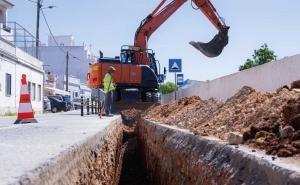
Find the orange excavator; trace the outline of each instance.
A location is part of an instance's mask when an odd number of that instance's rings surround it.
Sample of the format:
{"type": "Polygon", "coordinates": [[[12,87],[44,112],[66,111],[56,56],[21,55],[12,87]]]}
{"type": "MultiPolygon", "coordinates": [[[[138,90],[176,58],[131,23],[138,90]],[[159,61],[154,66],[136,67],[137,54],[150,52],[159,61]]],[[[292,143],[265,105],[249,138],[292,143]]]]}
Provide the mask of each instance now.
{"type": "MultiPolygon", "coordinates": [[[[103,88],[103,79],[109,66],[112,66],[116,68],[116,72],[114,76],[114,82],[118,85],[114,94],[114,101],[131,101],[154,102],[158,101],[157,91],[162,80],[160,72],[160,66],[159,61],[155,59],[155,54],[152,49],[148,49],[148,41],[151,35],[177,10],[189,0],[174,0],[163,8],[160,8],[165,4],[166,0],[162,0],[155,10],[144,19],[142,21],[135,34],[133,46],[129,45],[122,45],[120,56],[112,58],[103,57],[103,54],[100,50],[100,57],[96,64],[90,64],[87,76],[87,86],[90,88],[103,88]]],[[[210,42],[206,43],[192,41],[188,43],[190,44],[206,56],[209,57],[216,57],[220,55],[223,49],[228,43],[228,30],[230,27],[226,25],[223,19],[219,15],[210,0],[191,0],[191,5],[193,9],[200,10],[210,21],[217,29],[219,32],[210,42]]],[[[165,67],[163,77],[167,73],[165,67]]]]}

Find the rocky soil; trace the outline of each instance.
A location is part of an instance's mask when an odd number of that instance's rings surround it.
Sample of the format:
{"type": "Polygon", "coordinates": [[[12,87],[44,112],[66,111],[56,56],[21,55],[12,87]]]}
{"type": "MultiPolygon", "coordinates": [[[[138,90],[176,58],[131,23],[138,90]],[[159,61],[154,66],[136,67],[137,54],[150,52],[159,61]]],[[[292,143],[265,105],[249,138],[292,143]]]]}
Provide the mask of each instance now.
{"type": "Polygon", "coordinates": [[[287,86],[278,88],[275,93],[261,93],[250,87],[245,86],[241,89],[233,96],[225,102],[214,98],[207,100],[203,100],[199,97],[195,96],[174,101],[164,105],[155,104],[144,112],[142,116],[154,122],[170,125],[174,125],[184,129],[188,129],[195,134],[203,136],[213,135],[232,144],[246,144],[256,148],[264,149],[266,154],[275,155],[281,157],[296,156],[300,156],[300,80],[291,83],[291,89],[287,86]]]}
{"type": "Polygon", "coordinates": [[[127,109],[129,110],[124,110],[120,112],[124,126],[123,131],[123,138],[122,151],[124,151],[123,161],[122,168],[119,185],[141,185],[146,184],[146,177],[141,156],[140,153],[141,153],[137,137],[137,130],[136,128],[138,121],[141,117],[142,110],[134,109],[127,109]]]}

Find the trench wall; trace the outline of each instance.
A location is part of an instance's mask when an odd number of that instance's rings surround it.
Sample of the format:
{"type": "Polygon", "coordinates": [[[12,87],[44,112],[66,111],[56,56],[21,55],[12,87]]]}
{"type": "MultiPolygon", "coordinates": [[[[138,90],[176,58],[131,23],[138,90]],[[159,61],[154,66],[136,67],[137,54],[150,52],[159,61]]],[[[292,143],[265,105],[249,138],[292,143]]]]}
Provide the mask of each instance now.
{"type": "Polygon", "coordinates": [[[180,130],[154,123],[142,118],[138,125],[139,141],[143,151],[144,151],[145,167],[148,173],[149,184],[183,184],[188,185],[201,184],[206,185],[225,184],[236,185],[245,184],[268,185],[275,185],[286,184],[293,185],[300,184],[300,173],[285,169],[267,162],[267,161],[237,149],[215,140],[196,136],[188,132],[180,130]]]}
{"type": "MultiPolygon", "coordinates": [[[[279,87],[286,85],[290,86],[293,81],[300,79],[300,75],[299,71],[300,67],[300,54],[284,58],[279,60],[268,63],[239,72],[203,83],[192,86],[187,88],[177,90],[176,99],[185,97],[189,97],[195,95],[199,96],[201,99],[206,100],[212,97],[224,100],[225,101],[232,96],[237,92],[244,86],[249,86],[260,92],[274,92],[279,87]]],[[[167,103],[175,99],[175,95],[174,92],[162,96],[162,103],[167,103]]]]}
{"type": "Polygon", "coordinates": [[[24,177],[19,183],[23,185],[41,184],[46,185],[62,185],[69,184],[67,185],[88,184],[100,184],[113,185],[118,184],[120,176],[122,164],[122,160],[121,156],[123,156],[121,148],[122,144],[123,128],[121,119],[114,121],[102,131],[90,138],[56,157],[52,162],[43,165],[31,172],[28,176],[24,177]]]}

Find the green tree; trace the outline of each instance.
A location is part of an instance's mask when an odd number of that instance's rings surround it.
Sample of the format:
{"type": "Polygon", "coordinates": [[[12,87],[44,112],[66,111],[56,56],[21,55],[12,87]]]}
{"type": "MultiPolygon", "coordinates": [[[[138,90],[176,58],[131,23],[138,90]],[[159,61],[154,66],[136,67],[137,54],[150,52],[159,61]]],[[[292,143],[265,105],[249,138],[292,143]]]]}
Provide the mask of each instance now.
{"type": "Polygon", "coordinates": [[[178,86],[176,85],[172,82],[168,82],[164,84],[162,84],[160,85],[159,90],[162,94],[165,94],[173,92],[176,90],[178,90],[178,86]]]}
{"type": "Polygon", "coordinates": [[[245,64],[240,66],[239,67],[239,71],[240,71],[254,67],[260,65],[276,60],[277,56],[274,53],[274,51],[271,51],[268,47],[266,43],[263,45],[262,45],[260,49],[256,50],[254,50],[254,54],[252,55],[253,59],[254,60],[252,60],[248,58],[245,64]]]}

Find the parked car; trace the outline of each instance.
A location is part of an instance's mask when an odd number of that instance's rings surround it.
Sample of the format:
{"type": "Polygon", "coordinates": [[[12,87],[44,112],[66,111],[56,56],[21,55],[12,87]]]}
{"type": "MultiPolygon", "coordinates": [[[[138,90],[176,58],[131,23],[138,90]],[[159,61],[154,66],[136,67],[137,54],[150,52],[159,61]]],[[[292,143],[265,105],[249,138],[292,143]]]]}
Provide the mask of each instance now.
{"type": "Polygon", "coordinates": [[[66,101],[68,106],[68,109],[66,110],[71,110],[72,108],[72,104],[70,98],[68,96],[58,95],[50,95],[47,97],[52,97],[62,101],[66,101]]]}
{"type": "Polygon", "coordinates": [[[50,101],[47,96],[43,96],[44,107],[44,111],[50,111],[51,109],[51,105],[50,101]]]}
{"type": "MultiPolygon", "coordinates": [[[[80,98],[73,98],[72,103],[73,106],[75,110],[82,108],[81,107],[81,105],[80,98]]],[[[86,106],[86,100],[87,99],[83,98],[83,103],[84,109],[86,106]]]]}
{"type": "Polygon", "coordinates": [[[49,101],[50,99],[51,107],[51,111],[54,113],[59,112],[63,110],[63,111],[67,111],[68,110],[68,106],[66,101],[62,101],[56,98],[52,97],[48,97],[49,101]]]}

